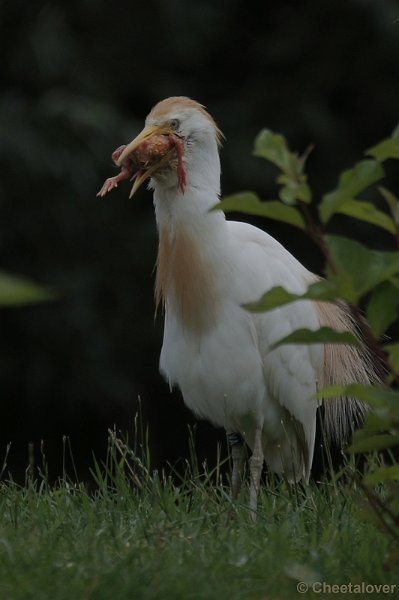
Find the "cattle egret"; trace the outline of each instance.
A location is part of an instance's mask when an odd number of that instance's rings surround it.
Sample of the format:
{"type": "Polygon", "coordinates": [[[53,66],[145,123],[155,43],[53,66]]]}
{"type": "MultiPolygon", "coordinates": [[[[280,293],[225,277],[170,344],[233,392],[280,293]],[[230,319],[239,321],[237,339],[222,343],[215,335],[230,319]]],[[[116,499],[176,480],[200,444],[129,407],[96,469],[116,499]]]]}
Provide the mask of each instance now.
{"type": "MultiPolygon", "coordinates": [[[[156,304],[165,308],[164,336],[160,359],[160,370],[171,386],[178,386],[188,407],[198,416],[226,429],[232,443],[233,471],[232,479],[233,493],[237,493],[241,475],[243,439],[253,452],[250,461],[250,515],[255,519],[260,478],[264,460],[271,471],[284,475],[289,482],[308,481],[313,458],[318,402],[315,396],[318,388],[334,384],[346,385],[354,381],[368,383],[374,377],[371,362],[366,354],[354,347],[329,345],[286,345],[271,349],[274,342],[300,328],[317,329],[324,325],[339,330],[355,330],[348,311],[343,304],[301,301],[259,314],[250,313],[243,306],[275,286],[282,286],[292,293],[302,294],[316,278],[277,241],[262,230],[242,222],[227,221],[223,212],[210,210],[219,202],[220,186],[219,147],[222,133],[201,104],[186,97],[172,97],[159,102],[148,115],[143,131],[130,143],[117,149],[113,155],[114,162],[121,168],[120,174],[107,180],[98,195],[103,196],[125,178],[135,179],[131,196],[147,178],[154,193],[154,204],[159,237],[155,290],[156,304]]],[[[327,435],[342,445],[365,408],[353,398],[338,398],[325,402],[325,426],[327,435]]]]}

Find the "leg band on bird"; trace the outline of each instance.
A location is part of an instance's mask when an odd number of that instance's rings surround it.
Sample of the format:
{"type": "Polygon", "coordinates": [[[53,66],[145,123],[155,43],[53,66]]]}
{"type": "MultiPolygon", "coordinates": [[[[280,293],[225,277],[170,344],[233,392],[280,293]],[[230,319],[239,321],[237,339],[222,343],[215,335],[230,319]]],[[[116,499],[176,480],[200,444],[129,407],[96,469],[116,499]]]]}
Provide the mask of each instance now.
{"type": "Polygon", "coordinates": [[[229,432],[226,432],[228,442],[231,447],[235,446],[234,445],[243,443],[243,438],[240,433],[228,431],[229,432]]]}

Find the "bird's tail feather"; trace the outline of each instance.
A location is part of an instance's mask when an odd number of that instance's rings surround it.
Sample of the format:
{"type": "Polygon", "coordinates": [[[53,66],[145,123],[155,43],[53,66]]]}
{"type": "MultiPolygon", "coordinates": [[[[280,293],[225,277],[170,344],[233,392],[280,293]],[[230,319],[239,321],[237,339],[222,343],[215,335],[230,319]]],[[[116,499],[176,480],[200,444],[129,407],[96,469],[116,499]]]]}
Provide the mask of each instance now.
{"type": "MultiPolygon", "coordinates": [[[[340,385],[344,386],[354,383],[368,384],[379,382],[378,366],[370,350],[363,345],[359,347],[336,344],[326,344],[324,350],[324,365],[320,374],[318,384],[320,389],[334,385],[340,385]]],[[[324,432],[327,439],[335,442],[340,448],[347,442],[356,427],[361,423],[368,408],[366,404],[352,397],[337,397],[324,400],[324,432]]],[[[315,303],[321,326],[326,326],[338,331],[349,331],[360,338],[357,325],[347,306],[341,302],[333,303],[315,303]]]]}

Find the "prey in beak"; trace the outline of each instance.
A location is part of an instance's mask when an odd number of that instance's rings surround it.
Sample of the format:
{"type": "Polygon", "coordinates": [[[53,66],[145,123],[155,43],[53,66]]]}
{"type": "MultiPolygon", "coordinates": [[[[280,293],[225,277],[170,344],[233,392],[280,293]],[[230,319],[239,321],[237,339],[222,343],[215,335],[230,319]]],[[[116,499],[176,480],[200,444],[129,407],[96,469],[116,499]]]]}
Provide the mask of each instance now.
{"type": "Polygon", "coordinates": [[[159,126],[146,126],[140,134],[131,142],[116,149],[112,155],[113,162],[121,169],[119,174],[106,180],[97,196],[103,197],[113,189],[117,187],[119,182],[128,179],[134,182],[129,198],[131,198],[144,181],[149,178],[173,159],[177,159],[177,178],[180,191],[184,193],[186,185],[186,172],[183,160],[183,142],[170,128],[159,126]]]}

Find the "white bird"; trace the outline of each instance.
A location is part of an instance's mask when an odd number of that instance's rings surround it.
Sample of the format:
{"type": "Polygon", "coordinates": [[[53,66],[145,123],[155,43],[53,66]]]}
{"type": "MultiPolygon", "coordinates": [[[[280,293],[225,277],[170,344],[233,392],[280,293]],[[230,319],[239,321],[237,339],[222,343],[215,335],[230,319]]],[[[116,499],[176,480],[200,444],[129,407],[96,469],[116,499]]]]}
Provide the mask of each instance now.
{"type": "MultiPolygon", "coordinates": [[[[264,460],[271,471],[282,474],[290,481],[308,481],[313,458],[318,404],[315,395],[318,389],[329,385],[371,381],[373,370],[369,358],[355,347],[326,345],[286,345],[271,349],[274,342],[300,328],[317,329],[324,325],[341,331],[355,329],[344,305],[301,301],[259,314],[248,312],[242,305],[255,300],[274,286],[282,286],[292,293],[302,294],[316,278],[277,241],[262,230],[242,222],[227,221],[222,211],[210,211],[219,202],[220,186],[219,147],[222,134],[213,119],[200,104],[186,97],[172,97],[159,102],[149,113],[143,130],[131,143],[118,149],[112,157],[122,169],[121,174],[105,183],[98,195],[104,195],[121,180],[133,175],[135,164],[139,166],[132,193],[149,177],[153,194],[159,238],[155,291],[157,305],[163,304],[165,317],[164,336],[159,368],[171,386],[179,386],[186,404],[198,417],[207,419],[232,434],[233,492],[237,493],[241,473],[242,437],[252,450],[250,462],[250,510],[252,518],[256,517],[258,488],[264,460]]],[[[350,433],[352,424],[365,409],[354,398],[339,399],[325,402],[326,433],[342,445],[350,433]]]]}

